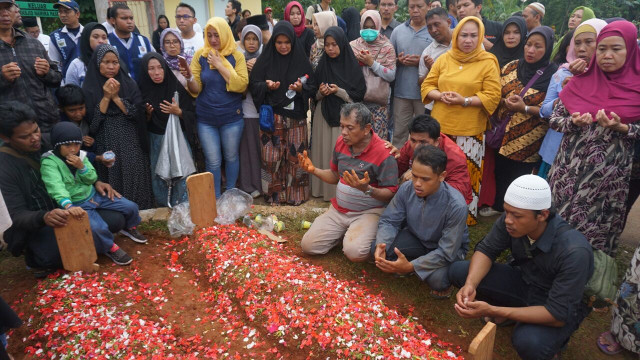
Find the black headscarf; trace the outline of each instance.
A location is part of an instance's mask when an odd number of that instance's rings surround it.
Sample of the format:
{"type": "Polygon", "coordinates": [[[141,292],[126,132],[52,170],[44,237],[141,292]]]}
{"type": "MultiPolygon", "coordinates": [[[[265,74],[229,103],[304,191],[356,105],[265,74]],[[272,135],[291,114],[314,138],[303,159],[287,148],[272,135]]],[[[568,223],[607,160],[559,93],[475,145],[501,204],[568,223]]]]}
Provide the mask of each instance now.
{"type": "Polygon", "coordinates": [[[268,104],[272,106],[275,113],[295,119],[301,119],[306,117],[308,99],[316,94],[317,88],[309,58],[305,54],[302,43],[296,38],[293,26],[288,22],[280,20],[274,27],[272,36],[255,63],[250,75],[250,89],[255,104],[257,108],[264,104],[268,104]],[[283,109],[292,102],[286,95],[289,86],[305,75],[310,76],[303,88],[303,96],[297,95],[294,99],[294,110],[283,109]],[[275,45],[276,39],[281,35],[286,36],[291,42],[291,51],[286,55],[281,55],[277,50],[275,45]],[[280,85],[276,91],[267,90],[266,80],[279,81],[280,85]]]}
{"type": "Polygon", "coordinates": [[[84,26],[83,31],[81,35],[80,42],[80,52],[79,59],[87,66],[93,54],[94,49],[91,49],[90,42],[91,34],[94,29],[100,29],[104,31],[108,36],[108,33],[106,29],[103,25],[96,22],[90,22],[84,26]]]}
{"type": "Polygon", "coordinates": [[[360,22],[361,18],[359,13],[357,9],[353,7],[347,7],[342,12],[342,18],[345,22],[347,27],[347,31],[346,35],[349,42],[350,42],[360,37],[360,22]]]}
{"type": "Polygon", "coordinates": [[[165,100],[171,103],[176,91],[178,92],[178,99],[179,105],[182,110],[181,122],[185,130],[187,138],[192,145],[196,134],[195,129],[196,122],[194,100],[180,83],[172,72],[163,56],[155,52],[149,52],[142,58],[140,75],[138,80],[138,84],[144,104],[149,103],[154,109],[152,113],[148,128],[152,133],[160,134],[164,134],[169,117],[169,115],[161,111],[160,105],[165,100]],[[157,59],[164,70],[164,78],[162,83],[158,84],[154,83],[148,72],[148,64],[151,59],[157,59]]]}
{"type": "MultiPolygon", "coordinates": [[[[103,87],[108,78],[104,76],[100,73],[100,64],[105,55],[110,52],[118,55],[120,62],[120,68],[114,79],[120,83],[119,96],[122,100],[126,100],[136,108],[136,112],[128,115],[135,117],[136,126],[143,150],[148,151],[148,137],[146,133],[146,125],[144,117],[144,107],[138,86],[135,82],[128,74],[123,62],[119,56],[116,48],[109,44],[101,44],[95,50],[90,61],[87,65],[87,70],[85,80],[82,87],[85,97],[86,102],[87,118],[90,124],[94,122],[97,108],[104,94],[103,87]]],[[[116,113],[122,111],[112,102],[110,102],[107,112],[116,113]]]]}
{"type": "MultiPolygon", "coordinates": [[[[344,32],[340,27],[332,26],[326,30],[324,35],[325,45],[327,37],[333,37],[340,48],[340,54],[334,59],[330,58],[326,52],[322,56],[316,69],[316,83],[335,84],[346,91],[351,99],[355,102],[361,102],[366,92],[366,84],[362,71],[344,32]]],[[[340,108],[344,101],[339,97],[334,94],[332,94],[323,98],[321,108],[323,116],[329,125],[333,127],[339,126],[340,122],[340,108]]]]}
{"type": "Polygon", "coordinates": [[[546,91],[552,76],[554,75],[558,68],[558,65],[554,63],[550,63],[550,57],[553,50],[554,40],[554,31],[550,27],[544,26],[540,26],[533,29],[527,36],[527,41],[533,34],[538,34],[542,35],[546,43],[546,51],[542,58],[534,64],[527,63],[524,56],[518,60],[517,76],[520,82],[525,86],[538,70],[544,70],[544,74],[538,78],[531,88],[541,91],[546,91]]]}
{"type": "Polygon", "coordinates": [[[526,35],[527,35],[527,29],[525,20],[520,16],[512,16],[503,23],[501,34],[497,39],[495,44],[489,51],[497,57],[500,68],[510,62],[523,57],[524,48],[526,35]],[[513,48],[508,48],[504,42],[504,33],[509,24],[515,24],[519,29],[521,36],[519,44],[513,48]]]}

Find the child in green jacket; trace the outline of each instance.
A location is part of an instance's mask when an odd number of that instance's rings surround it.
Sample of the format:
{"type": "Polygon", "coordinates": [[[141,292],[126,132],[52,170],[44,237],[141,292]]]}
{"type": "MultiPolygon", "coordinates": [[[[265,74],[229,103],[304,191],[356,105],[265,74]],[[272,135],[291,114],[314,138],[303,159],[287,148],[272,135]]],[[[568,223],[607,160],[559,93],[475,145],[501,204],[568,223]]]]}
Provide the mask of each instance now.
{"type": "Polygon", "coordinates": [[[138,210],[138,206],[133,202],[122,197],[117,197],[112,201],[107,196],[103,196],[96,192],[94,185],[97,180],[97,173],[86,156],[86,152],[80,150],[83,141],[81,129],[71,122],[60,122],[51,129],[51,143],[55,149],[44,154],[41,160],[41,176],[49,194],[63,209],[67,209],[71,215],[80,217],[87,213],[89,218],[97,253],[107,254],[117,265],[129,265],[132,261],[131,257],[114,243],[113,234],[109,231],[108,226],[98,213],[96,209],[106,209],[120,212],[124,215],[126,223],[126,229],[121,232],[138,243],[146,243],[147,239],[137,231],[136,227],[141,221],[138,210]]]}

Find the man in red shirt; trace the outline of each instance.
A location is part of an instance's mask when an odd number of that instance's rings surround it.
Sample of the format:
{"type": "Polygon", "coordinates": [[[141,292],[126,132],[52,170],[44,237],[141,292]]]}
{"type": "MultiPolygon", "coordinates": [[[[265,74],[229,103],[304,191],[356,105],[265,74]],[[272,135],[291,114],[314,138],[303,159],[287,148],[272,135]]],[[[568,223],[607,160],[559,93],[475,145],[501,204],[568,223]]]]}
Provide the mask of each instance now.
{"type": "Polygon", "coordinates": [[[316,169],[305,152],[298,155],[300,165],[302,169],[328,183],[337,184],[336,197],[332,199],[330,209],[316,219],[301,241],[301,246],[304,253],[311,255],[325,254],[343,239],[343,251],[349,260],[356,262],[367,260],[370,256],[370,250],[376,239],[379,218],[388,202],[392,199],[398,188],[398,178],[397,163],[385,147],[385,143],[372,130],[372,115],[366,106],[360,103],[349,103],[342,106],[340,120],[341,135],[336,142],[330,169],[316,169]]]}
{"type": "Polygon", "coordinates": [[[470,204],[472,200],[472,192],[465,154],[455,142],[440,132],[440,125],[436,119],[428,115],[418,115],[412,119],[409,129],[410,137],[403,147],[399,150],[386,141],[387,148],[391,148],[390,153],[396,157],[398,165],[398,173],[401,174],[401,183],[411,179],[411,165],[414,151],[417,147],[425,144],[429,144],[437,147],[444,151],[447,156],[446,175],[445,180],[450,186],[461,192],[467,204],[470,204]]]}

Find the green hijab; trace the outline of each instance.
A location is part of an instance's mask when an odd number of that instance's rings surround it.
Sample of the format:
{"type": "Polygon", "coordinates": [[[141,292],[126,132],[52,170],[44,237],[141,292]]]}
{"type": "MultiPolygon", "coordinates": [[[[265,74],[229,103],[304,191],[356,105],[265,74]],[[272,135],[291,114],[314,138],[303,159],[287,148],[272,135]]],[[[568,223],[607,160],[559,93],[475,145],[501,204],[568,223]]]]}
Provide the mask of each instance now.
{"type": "MultiPolygon", "coordinates": [[[[583,14],[582,18],[581,23],[588,20],[595,18],[596,16],[594,12],[591,8],[584,6],[577,6],[571,13],[572,16],[577,10],[583,10],[583,14]]],[[[554,59],[559,50],[560,45],[562,41],[566,35],[563,35],[555,44],[551,55],[551,59],[554,59]]]]}

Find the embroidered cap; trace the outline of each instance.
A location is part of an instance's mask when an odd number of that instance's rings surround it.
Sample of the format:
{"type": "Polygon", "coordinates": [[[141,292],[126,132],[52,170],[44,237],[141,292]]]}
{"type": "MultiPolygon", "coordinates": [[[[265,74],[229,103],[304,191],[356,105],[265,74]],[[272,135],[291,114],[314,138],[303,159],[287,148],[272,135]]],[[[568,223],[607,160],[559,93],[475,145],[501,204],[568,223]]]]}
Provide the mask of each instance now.
{"type": "Polygon", "coordinates": [[[527,174],[519,177],[510,184],[504,196],[504,202],[519,209],[536,210],[543,210],[551,208],[551,191],[549,185],[546,180],[536,175],[527,174]]]}
{"type": "Polygon", "coordinates": [[[530,7],[534,10],[542,15],[543,18],[545,14],[545,7],[542,3],[538,2],[535,2],[528,5],[528,7],[530,7]]]}
{"type": "Polygon", "coordinates": [[[62,121],[53,126],[51,130],[50,136],[51,144],[56,148],[61,145],[68,144],[78,143],[82,144],[82,137],[83,137],[81,129],[75,124],[69,121],[62,121]]]}
{"type": "Polygon", "coordinates": [[[79,12],[80,10],[79,6],[77,2],[72,0],[60,0],[52,6],[55,8],[59,8],[60,6],[79,12]]]}

